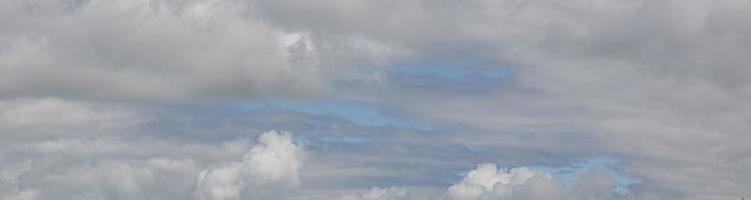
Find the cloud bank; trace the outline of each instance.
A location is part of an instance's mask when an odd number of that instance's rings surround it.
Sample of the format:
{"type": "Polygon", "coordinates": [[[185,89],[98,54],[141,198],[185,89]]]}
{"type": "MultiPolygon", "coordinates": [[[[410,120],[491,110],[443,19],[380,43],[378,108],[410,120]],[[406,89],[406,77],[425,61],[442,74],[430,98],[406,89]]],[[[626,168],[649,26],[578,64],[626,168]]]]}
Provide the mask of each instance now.
{"type": "Polygon", "coordinates": [[[1,199],[167,199],[286,198],[417,199],[421,198],[586,199],[628,198],[635,199],[727,199],[749,195],[751,185],[749,135],[751,116],[751,68],[751,30],[748,25],[750,2],[741,0],[712,1],[556,0],[386,0],[275,0],[54,0],[46,1],[8,0],[0,2],[0,188],[1,199]],[[605,156],[620,160],[608,173],[586,173],[571,184],[561,173],[581,160],[605,156]],[[517,168],[500,170],[484,164],[464,178],[455,174],[479,163],[496,163],[517,168]],[[626,184],[612,170],[641,181],[626,184]],[[268,130],[291,130],[295,138],[284,133],[257,135],[268,130]],[[625,197],[606,192],[615,187],[625,190],[625,197]],[[276,102],[276,107],[255,106],[264,101],[276,102]],[[554,170],[542,172],[533,166],[554,170]]]}
{"type": "Polygon", "coordinates": [[[570,185],[565,184],[556,176],[546,172],[523,167],[507,169],[497,167],[496,164],[483,163],[478,165],[476,169],[471,170],[458,182],[441,191],[432,191],[432,193],[411,193],[409,187],[393,187],[383,188],[375,187],[362,194],[345,196],[342,200],[390,200],[413,199],[475,200],[522,200],[543,199],[566,200],[580,199],[589,200],[621,199],[625,198],[614,193],[614,185],[611,177],[598,170],[589,170],[570,185]]]}
{"type": "Polygon", "coordinates": [[[208,145],[187,147],[183,144],[163,144],[155,147],[153,143],[89,140],[67,140],[38,143],[17,148],[14,152],[25,156],[14,157],[7,155],[3,156],[2,183],[0,190],[4,194],[3,199],[152,199],[197,199],[206,200],[229,199],[250,199],[282,197],[278,192],[295,188],[300,182],[299,174],[302,169],[304,161],[304,149],[292,141],[290,132],[269,131],[260,135],[258,144],[248,148],[249,144],[242,140],[232,141],[218,146],[208,145]],[[175,158],[165,153],[158,152],[170,150],[181,151],[181,158],[175,158]],[[136,148],[143,148],[144,153],[139,154],[136,148]],[[220,154],[226,154],[228,158],[221,158],[220,154]]]}
{"type": "Polygon", "coordinates": [[[188,98],[283,96],[305,96],[324,91],[336,80],[356,79],[357,73],[346,76],[351,61],[373,62],[401,54],[388,45],[356,37],[330,38],[331,42],[321,43],[306,31],[283,29],[254,17],[255,7],[252,2],[230,1],[66,1],[31,2],[14,0],[3,3],[1,20],[7,26],[0,33],[1,49],[0,66],[3,71],[0,84],[0,97],[28,96],[33,97],[54,95],[71,98],[143,100],[176,100],[188,98]],[[341,72],[343,76],[333,76],[332,70],[341,72]]]}

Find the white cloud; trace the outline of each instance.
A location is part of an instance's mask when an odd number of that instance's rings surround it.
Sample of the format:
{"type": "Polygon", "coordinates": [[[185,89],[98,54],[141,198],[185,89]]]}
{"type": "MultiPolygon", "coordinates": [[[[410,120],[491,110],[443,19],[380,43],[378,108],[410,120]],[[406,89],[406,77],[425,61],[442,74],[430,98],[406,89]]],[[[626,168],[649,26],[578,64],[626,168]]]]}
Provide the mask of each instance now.
{"type": "Polygon", "coordinates": [[[260,143],[243,156],[242,161],[232,162],[226,164],[201,171],[197,180],[197,192],[201,199],[212,200],[246,199],[275,187],[292,187],[297,186],[300,182],[299,172],[303,166],[304,154],[302,147],[294,144],[292,141],[290,133],[286,132],[269,131],[260,136],[260,143]]]}
{"type": "Polygon", "coordinates": [[[470,171],[462,181],[449,187],[447,193],[448,199],[457,200],[493,199],[513,199],[513,191],[514,187],[520,187],[526,184],[528,180],[537,177],[550,181],[552,178],[548,173],[533,171],[526,168],[502,169],[498,169],[495,164],[479,164],[477,169],[470,171]]]}
{"type": "Polygon", "coordinates": [[[454,200],[523,200],[548,199],[557,200],[614,199],[612,194],[614,188],[610,176],[606,175],[596,174],[596,172],[589,172],[585,175],[577,179],[573,186],[569,187],[565,187],[561,180],[548,173],[529,169],[524,167],[509,169],[497,168],[495,164],[489,164],[479,164],[477,168],[468,172],[464,179],[448,188],[445,199],[454,200]]]}

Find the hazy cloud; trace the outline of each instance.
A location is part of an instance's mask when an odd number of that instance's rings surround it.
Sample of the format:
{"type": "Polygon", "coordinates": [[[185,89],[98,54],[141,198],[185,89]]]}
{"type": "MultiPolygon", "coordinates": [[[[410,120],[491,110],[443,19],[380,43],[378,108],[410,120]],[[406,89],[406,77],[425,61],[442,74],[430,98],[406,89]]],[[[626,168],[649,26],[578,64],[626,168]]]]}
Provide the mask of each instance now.
{"type": "MultiPolygon", "coordinates": [[[[0,192],[3,199],[88,199],[241,198],[246,195],[289,195],[287,186],[296,188],[302,197],[413,198],[445,193],[450,198],[559,199],[609,199],[616,180],[595,172],[583,175],[577,184],[563,186],[555,175],[522,166],[561,167],[581,159],[605,155],[619,158],[624,172],[642,180],[627,190],[634,199],[726,199],[748,194],[751,181],[748,131],[751,127],[751,67],[751,28],[747,12],[751,4],[743,0],[712,1],[554,0],[476,0],[462,1],[432,0],[276,0],[140,0],[59,0],[43,1],[9,0],[0,2],[0,192]],[[333,113],[314,108],[278,109],[243,109],[242,105],[269,99],[315,102],[325,99],[374,107],[333,113]],[[508,170],[482,165],[460,181],[451,173],[473,164],[500,160],[504,166],[521,166],[508,170]],[[295,130],[297,139],[284,133],[264,134],[257,146],[247,140],[264,130],[295,130]],[[250,189],[263,183],[286,186],[255,193],[250,189]],[[430,129],[408,128],[411,122],[430,124],[430,129]],[[311,144],[304,157],[300,145],[292,140],[311,144]],[[358,115],[345,112],[375,112],[379,115],[358,115]],[[310,170],[301,174],[303,159],[310,170]]],[[[347,106],[332,102],[331,108],[341,111],[347,106]]]]}
{"type": "Polygon", "coordinates": [[[375,187],[366,193],[359,195],[352,195],[343,197],[342,200],[398,200],[415,199],[413,198],[409,198],[408,193],[408,189],[406,188],[397,187],[381,188],[375,187]]]}

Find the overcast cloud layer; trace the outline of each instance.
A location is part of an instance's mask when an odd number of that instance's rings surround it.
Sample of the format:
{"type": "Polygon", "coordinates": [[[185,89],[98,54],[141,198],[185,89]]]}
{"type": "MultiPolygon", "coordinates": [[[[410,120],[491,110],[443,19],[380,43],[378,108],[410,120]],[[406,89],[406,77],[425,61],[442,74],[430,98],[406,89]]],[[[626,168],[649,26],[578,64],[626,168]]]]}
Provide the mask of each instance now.
{"type": "Polygon", "coordinates": [[[560,200],[619,199],[735,199],[751,196],[751,103],[751,14],[751,2],[743,0],[474,0],[460,1],[438,0],[273,0],[0,0],[0,199],[205,199],[400,200],[404,199],[485,200],[556,199],[560,200]]]}

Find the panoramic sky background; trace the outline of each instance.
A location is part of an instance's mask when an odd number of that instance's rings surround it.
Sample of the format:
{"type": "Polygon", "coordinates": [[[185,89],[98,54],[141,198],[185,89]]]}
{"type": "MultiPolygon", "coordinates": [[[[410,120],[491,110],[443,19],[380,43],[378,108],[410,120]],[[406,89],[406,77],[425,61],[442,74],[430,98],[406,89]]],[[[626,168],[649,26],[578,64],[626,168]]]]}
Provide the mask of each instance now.
{"type": "Polygon", "coordinates": [[[725,200],[751,196],[751,13],[750,0],[203,0],[1,0],[0,5],[0,200],[60,199],[65,200],[111,199],[116,200],[172,199],[205,200],[260,199],[321,200],[672,200],[725,200]]]}

